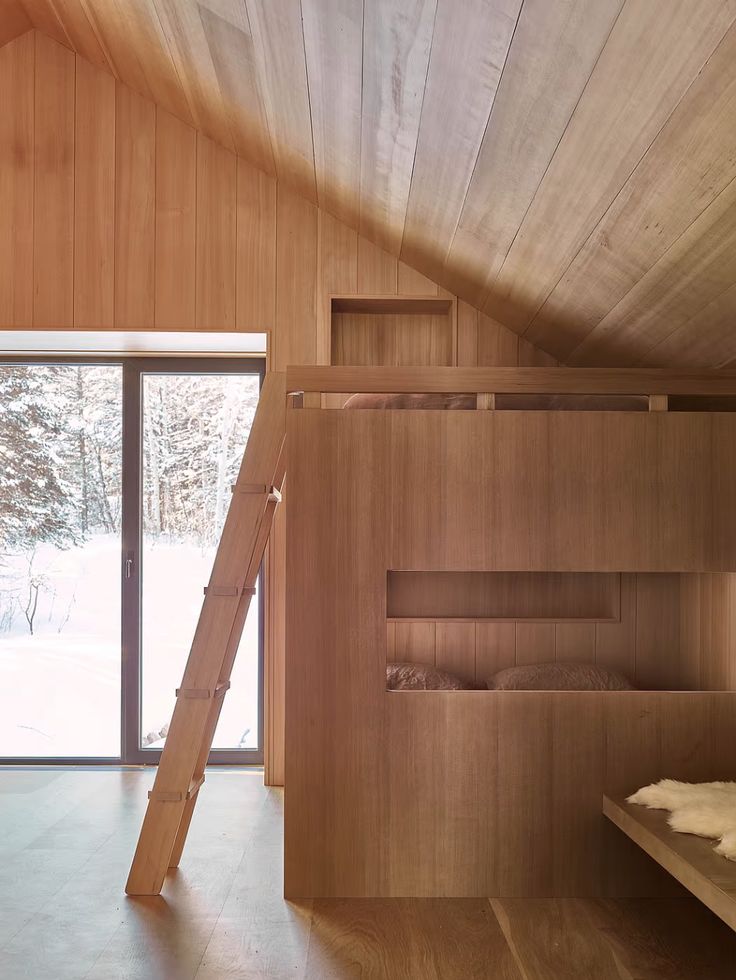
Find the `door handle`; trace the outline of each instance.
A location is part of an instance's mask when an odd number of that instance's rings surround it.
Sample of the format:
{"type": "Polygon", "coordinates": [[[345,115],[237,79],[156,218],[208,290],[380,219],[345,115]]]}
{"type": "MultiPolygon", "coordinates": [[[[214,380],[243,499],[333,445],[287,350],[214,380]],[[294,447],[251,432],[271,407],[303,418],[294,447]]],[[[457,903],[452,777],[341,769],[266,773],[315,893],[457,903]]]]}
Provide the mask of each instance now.
{"type": "Polygon", "coordinates": [[[130,579],[132,577],[133,569],[133,558],[132,553],[129,553],[124,562],[124,574],[126,579],[130,579]]]}

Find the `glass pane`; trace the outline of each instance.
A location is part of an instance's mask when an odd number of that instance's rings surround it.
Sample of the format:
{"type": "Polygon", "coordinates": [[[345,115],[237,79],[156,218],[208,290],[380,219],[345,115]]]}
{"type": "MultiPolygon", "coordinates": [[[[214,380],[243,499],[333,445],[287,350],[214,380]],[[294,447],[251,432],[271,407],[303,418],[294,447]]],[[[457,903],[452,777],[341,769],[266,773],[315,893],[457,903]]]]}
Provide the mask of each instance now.
{"type": "MultiPolygon", "coordinates": [[[[142,499],[143,528],[142,569],[142,693],[140,745],[145,748],[162,747],[190,647],[230,499],[258,401],[259,375],[147,374],[143,376],[143,466],[142,499]]],[[[256,596],[252,603],[214,741],[214,748],[258,748],[259,716],[259,604],[256,596]]]]}
{"type": "Polygon", "coordinates": [[[120,662],[121,460],[122,369],[118,366],[72,365],[0,365],[0,757],[120,756],[120,662]]]}

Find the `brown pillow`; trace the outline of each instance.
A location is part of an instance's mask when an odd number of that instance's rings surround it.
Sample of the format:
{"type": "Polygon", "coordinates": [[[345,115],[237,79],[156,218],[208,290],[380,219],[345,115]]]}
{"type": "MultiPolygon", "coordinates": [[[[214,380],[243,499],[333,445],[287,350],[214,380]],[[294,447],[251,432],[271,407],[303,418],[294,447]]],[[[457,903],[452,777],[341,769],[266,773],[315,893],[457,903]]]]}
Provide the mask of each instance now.
{"type": "Polygon", "coordinates": [[[635,689],[628,679],[622,674],[599,665],[584,663],[542,663],[530,665],[511,667],[500,671],[488,680],[487,685],[489,690],[538,690],[561,691],[618,691],[635,689]]]}
{"type": "Polygon", "coordinates": [[[468,690],[473,689],[473,685],[450,673],[440,670],[429,664],[421,664],[402,662],[387,663],[386,672],[387,690],[468,690]]]}
{"type": "Polygon", "coordinates": [[[375,393],[359,393],[352,395],[346,402],[343,408],[350,409],[430,409],[441,410],[476,409],[476,398],[475,394],[415,393],[397,394],[375,393]]]}

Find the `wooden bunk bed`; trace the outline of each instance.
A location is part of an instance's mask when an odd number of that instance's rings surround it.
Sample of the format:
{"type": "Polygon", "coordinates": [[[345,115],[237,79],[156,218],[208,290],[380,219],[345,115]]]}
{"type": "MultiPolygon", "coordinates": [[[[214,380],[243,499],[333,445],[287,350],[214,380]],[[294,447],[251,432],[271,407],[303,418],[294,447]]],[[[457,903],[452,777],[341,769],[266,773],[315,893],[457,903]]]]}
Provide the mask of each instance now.
{"type": "Polygon", "coordinates": [[[287,452],[291,506],[287,518],[287,606],[285,888],[287,898],[342,896],[650,896],[680,894],[679,886],[601,814],[604,793],[615,800],[663,776],[689,780],[736,778],[736,664],[711,599],[717,583],[736,571],[736,373],[543,369],[299,367],[287,370],[287,452]],[[500,666],[559,656],[626,668],[640,690],[619,692],[473,691],[390,692],[385,689],[386,659],[426,659],[480,681],[500,666]],[[644,396],[650,411],[494,411],[497,396],[510,394],[644,396]],[[381,409],[336,411],[342,392],[474,395],[475,411],[381,409]]]}

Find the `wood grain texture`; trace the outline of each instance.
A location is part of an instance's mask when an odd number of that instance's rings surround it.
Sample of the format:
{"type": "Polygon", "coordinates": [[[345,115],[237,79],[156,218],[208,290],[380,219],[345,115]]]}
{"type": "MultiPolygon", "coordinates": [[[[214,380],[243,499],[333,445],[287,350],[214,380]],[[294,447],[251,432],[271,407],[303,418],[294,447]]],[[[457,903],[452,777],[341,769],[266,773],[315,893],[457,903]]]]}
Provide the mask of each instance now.
{"type": "Polygon", "coordinates": [[[214,980],[241,976],[343,980],[377,971],[399,980],[454,980],[490,976],[504,980],[573,978],[582,965],[589,976],[606,978],[612,961],[620,965],[614,978],[675,976],[680,980],[730,980],[736,947],[733,933],[694,898],[655,900],[508,899],[429,899],[330,900],[289,903],[282,898],[283,793],[262,787],[260,774],[213,771],[208,772],[207,793],[192,829],[196,854],[162,901],[119,902],[119,883],[124,876],[129,848],[152,776],[151,772],[3,772],[0,776],[0,830],[4,844],[1,939],[4,978],[22,980],[30,974],[72,980],[82,972],[97,980],[119,975],[214,980]]]}
{"type": "Polygon", "coordinates": [[[272,178],[249,165],[244,159],[238,157],[237,168],[236,327],[240,330],[257,332],[273,331],[275,326],[276,284],[276,183],[272,178]]]}
{"type": "MultiPolygon", "coordinates": [[[[446,896],[591,896],[672,894],[672,886],[637,856],[612,844],[601,817],[602,792],[626,792],[665,775],[686,779],[731,778],[736,771],[730,744],[735,734],[734,693],[682,692],[385,692],[384,663],[390,641],[399,658],[428,660],[466,670],[473,623],[395,622],[386,634],[386,569],[584,568],[614,562],[616,568],[673,569],[722,560],[722,550],[702,526],[696,472],[712,488],[705,461],[690,446],[703,444],[718,454],[719,441],[704,415],[668,413],[567,418],[554,425],[536,413],[334,412],[289,410],[290,488],[301,504],[289,514],[287,554],[310,554],[310,562],[288,562],[286,693],[286,893],[289,897],[446,896]],[[564,508],[549,507],[548,487],[562,487],[558,470],[539,461],[552,459],[577,487],[575,531],[564,508]],[[613,471],[601,468],[588,447],[597,441],[611,450],[613,471]],[[625,474],[625,494],[636,503],[630,516],[621,513],[622,490],[610,473],[625,474]]],[[[515,658],[530,661],[556,654],[556,624],[516,624],[515,658]]],[[[681,621],[672,581],[667,603],[651,601],[647,612],[662,634],[664,609],[672,610],[674,637],[681,621]]],[[[508,639],[484,636],[481,657],[503,663],[508,639]]],[[[647,671],[652,664],[651,625],[633,632],[644,645],[647,671]]],[[[660,667],[672,652],[663,642],[660,667]]]]}
{"type": "Polygon", "coordinates": [[[0,323],[7,326],[27,327],[32,325],[33,315],[34,169],[34,86],[35,38],[29,33],[6,44],[0,51],[0,145],[5,147],[6,158],[0,174],[0,214],[4,215],[0,229],[0,266],[5,271],[0,280],[0,323]]]}
{"type": "Polygon", "coordinates": [[[498,274],[488,291],[487,312],[523,333],[658,132],[731,25],[736,11],[704,4],[696,12],[692,3],[638,3],[624,5],[573,115],[498,274]],[[648,58],[641,58],[641,44],[655,28],[661,43],[648,58]],[[608,124],[598,132],[599,138],[592,142],[588,136],[603,111],[608,124]],[[676,47],[678,58],[671,57],[676,47]]]}
{"type": "Polygon", "coordinates": [[[155,239],[156,157],[156,113],[154,105],[124,86],[117,84],[115,114],[116,159],[115,180],[115,326],[121,328],[152,328],[155,320],[155,239]]]}
{"type": "Polygon", "coordinates": [[[75,124],[74,317],[74,325],[80,327],[97,327],[114,322],[115,250],[115,81],[109,74],[81,59],[77,59],[76,69],[75,124]]]}
{"type": "Polygon", "coordinates": [[[75,146],[74,120],[75,112],[75,57],[68,49],[37,32],[35,36],[36,49],[34,122],[35,126],[33,264],[33,326],[49,327],[73,324],[74,288],[74,206],[75,184],[74,166],[75,146]]]}
{"type": "Polygon", "coordinates": [[[157,109],[156,124],[156,221],[155,244],[155,321],[159,329],[185,329],[194,327],[196,320],[195,300],[196,282],[196,236],[197,141],[196,132],[166,112],[157,109]]]}
{"type": "Polygon", "coordinates": [[[508,53],[521,5],[521,0],[468,0],[460,17],[456,5],[439,0],[435,20],[433,42],[424,90],[421,121],[412,171],[411,184],[401,246],[401,256],[412,265],[419,264],[435,277],[441,273],[460,215],[508,53]],[[462,72],[448,71],[448,66],[461,61],[465,64],[462,72]]]}
{"type": "Polygon", "coordinates": [[[196,323],[199,329],[235,329],[236,287],[236,203],[237,187],[236,156],[199,134],[197,141],[196,323]]]}
{"type": "Polygon", "coordinates": [[[736,931],[736,870],[720,856],[714,853],[712,842],[687,834],[676,834],[667,826],[666,813],[628,804],[623,799],[603,798],[603,812],[614,824],[668,871],[730,927],[736,931]]]}
{"type": "MultiPolygon", "coordinates": [[[[153,249],[154,324],[157,329],[188,330],[200,324],[270,332],[269,361],[283,365],[327,361],[326,301],[329,293],[396,293],[440,295],[440,287],[323,210],[316,209],[241,157],[234,156],[190,127],[194,116],[203,111],[203,85],[190,86],[176,73],[207,40],[205,31],[178,2],[172,16],[152,0],[110,4],[95,0],[51,6],[44,0],[28,0],[29,14],[55,41],[37,32],[3,47],[0,56],[9,83],[0,88],[3,111],[0,126],[9,133],[0,146],[0,194],[7,203],[0,214],[0,240],[8,253],[0,268],[3,325],[71,327],[82,322],[103,329],[144,318],[150,325],[150,256],[153,249]],[[68,50],[78,43],[131,84],[130,91],[68,50]],[[154,229],[150,221],[151,111],[155,111],[154,229]],[[193,42],[178,41],[174,29],[193,32],[193,42]],[[206,148],[198,166],[197,140],[206,148]],[[151,94],[158,103],[154,108],[142,96],[151,94]],[[34,44],[42,54],[32,58],[34,44]]],[[[269,781],[283,782],[283,630],[284,528],[278,522],[268,585],[272,603],[267,645],[269,697],[266,765],[269,781]]],[[[244,7],[221,1],[215,12],[242,34],[251,31],[244,7]]],[[[213,125],[228,128],[227,141],[234,140],[237,113],[222,112],[213,125]]],[[[229,59],[208,93],[214,95],[232,67],[229,59]]],[[[215,54],[228,59],[232,53],[216,47],[215,54]]]]}
{"type": "MultiPolygon", "coordinates": [[[[733,183],[732,136],[734,9],[732,1],[688,0],[541,0],[452,3],[447,0],[294,2],[166,0],[4,0],[0,44],[32,25],[208,137],[281,181],[281,186],[320,206],[383,249],[519,333],[555,357],[589,363],[701,364],[707,366],[733,362],[736,350],[728,324],[734,312],[733,216],[728,205],[733,183]]],[[[521,344],[519,363],[537,363],[540,355],[521,344]]]]}

